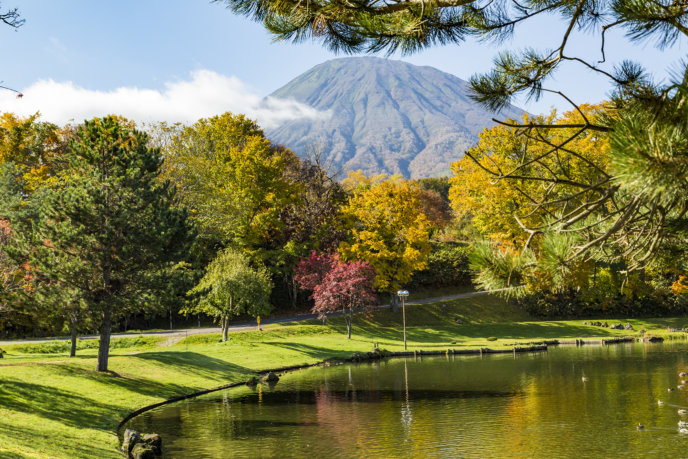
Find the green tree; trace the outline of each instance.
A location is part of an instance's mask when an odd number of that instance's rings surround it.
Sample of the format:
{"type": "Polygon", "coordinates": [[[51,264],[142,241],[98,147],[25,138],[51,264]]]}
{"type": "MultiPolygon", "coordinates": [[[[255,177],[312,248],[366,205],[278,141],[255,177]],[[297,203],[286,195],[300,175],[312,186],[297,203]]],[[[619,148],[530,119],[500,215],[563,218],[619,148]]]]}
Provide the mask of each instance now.
{"type": "MultiPolygon", "coordinates": [[[[61,321],[75,318],[62,303],[50,305],[37,297],[44,286],[41,275],[28,263],[28,252],[17,249],[14,239],[19,236],[34,242],[27,247],[42,243],[33,230],[39,214],[40,202],[43,198],[45,190],[59,185],[58,176],[61,166],[60,158],[64,154],[72,128],[60,128],[53,124],[40,121],[38,114],[24,118],[8,113],[1,113],[0,118],[0,217],[5,232],[2,247],[2,267],[5,277],[1,295],[5,295],[5,306],[4,326],[18,335],[27,334],[27,324],[35,336],[40,333],[61,333],[61,321]],[[17,288],[16,280],[20,280],[21,288],[17,288]]],[[[67,320],[71,325],[74,320],[67,320]]]]}
{"type": "Polygon", "coordinates": [[[207,119],[202,119],[189,127],[178,126],[170,128],[174,131],[171,135],[158,135],[159,140],[163,138],[165,159],[164,174],[177,188],[181,203],[188,208],[202,236],[223,246],[253,247],[262,241],[279,224],[278,215],[283,208],[294,200],[296,192],[284,177],[285,164],[293,154],[288,150],[273,146],[256,123],[241,115],[225,114],[207,119]]]}
{"type": "Polygon", "coordinates": [[[189,309],[194,312],[202,312],[220,320],[222,331],[222,340],[226,342],[230,318],[246,313],[254,317],[269,313],[271,307],[269,300],[272,284],[269,273],[264,267],[253,268],[247,255],[235,249],[229,248],[220,252],[216,258],[208,266],[205,274],[197,286],[189,292],[200,297],[197,305],[189,309]]]}
{"type": "Polygon", "coordinates": [[[147,148],[146,134],[132,129],[119,118],[109,117],[87,121],[77,129],[64,158],[67,163],[61,185],[50,192],[44,200],[36,230],[43,243],[29,249],[31,263],[60,293],[86,305],[96,319],[100,337],[97,370],[107,372],[112,319],[137,302],[156,295],[173,266],[185,257],[192,237],[185,212],[173,209],[174,193],[170,184],[159,180],[162,159],[159,150],[147,148]]]}
{"type": "Polygon", "coordinates": [[[38,217],[37,200],[25,192],[26,187],[22,170],[12,162],[0,163],[0,307],[1,327],[3,331],[29,329],[36,333],[45,323],[45,311],[39,311],[34,301],[35,285],[35,274],[29,265],[27,252],[16,249],[17,237],[30,238],[33,233],[32,224],[38,217]]]}

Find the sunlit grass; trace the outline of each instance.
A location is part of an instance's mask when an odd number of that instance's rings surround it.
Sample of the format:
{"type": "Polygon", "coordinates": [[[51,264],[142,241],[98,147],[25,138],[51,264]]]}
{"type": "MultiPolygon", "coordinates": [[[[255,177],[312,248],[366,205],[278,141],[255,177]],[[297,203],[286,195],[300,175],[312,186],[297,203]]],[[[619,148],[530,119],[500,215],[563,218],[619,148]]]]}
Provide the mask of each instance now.
{"type": "MultiPolygon", "coordinates": [[[[263,331],[249,331],[231,334],[228,343],[219,342],[220,334],[190,336],[172,345],[165,337],[128,338],[113,349],[109,373],[95,373],[97,350],[90,345],[71,360],[65,352],[35,354],[36,349],[25,345],[6,346],[6,357],[0,360],[0,457],[92,458],[119,457],[114,429],[124,416],[137,408],[183,394],[245,380],[257,371],[296,365],[316,363],[326,359],[349,357],[353,352],[370,351],[375,344],[392,351],[403,350],[401,311],[380,310],[370,315],[359,315],[354,319],[352,340],[345,339],[345,326],[341,318],[331,317],[325,327],[320,321],[265,327],[263,331]]],[[[551,321],[535,321],[524,312],[499,299],[485,295],[475,297],[406,307],[408,349],[434,349],[488,347],[495,349],[549,339],[598,339],[631,335],[639,338],[640,330],[684,340],[687,333],[667,333],[667,327],[681,329],[688,325],[688,318],[601,320],[610,323],[631,323],[635,330],[627,331],[583,325],[583,320],[551,321]]]]}

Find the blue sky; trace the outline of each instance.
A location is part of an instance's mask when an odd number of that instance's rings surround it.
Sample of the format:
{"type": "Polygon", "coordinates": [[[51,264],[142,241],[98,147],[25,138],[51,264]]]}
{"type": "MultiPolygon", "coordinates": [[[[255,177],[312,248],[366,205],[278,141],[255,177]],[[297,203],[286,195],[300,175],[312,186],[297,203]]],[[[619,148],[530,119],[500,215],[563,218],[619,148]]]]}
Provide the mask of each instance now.
{"type": "MultiPolygon", "coordinates": [[[[261,103],[262,98],[313,66],[337,56],[315,43],[275,43],[261,25],[206,0],[122,0],[109,2],[88,0],[4,0],[2,8],[18,6],[27,23],[17,31],[0,26],[3,54],[0,78],[4,84],[24,92],[26,97],[18,101],[8,92],[0,93],[0,111],[16,111],[23,114],[39,110],[52,121],[60,122],[119,110],[136,119],[146,112],[151,119],[165,118],[169,121],[188,121],[223,110],[244,111],[268,125],[293,116],[313,116],[305,106],[261,103]]],[[[433,48],[410,56],[392,56],[417,65],[429,65],[466,79],[474,73],[488,70],[495,55],[501,48],[546,47],[560,38],[561,25],[550,17],[526,24],[512,41],[499,46],[474,42],[433,48]]],[[[628,58],[642,61],[660,78],[666,78],[666,69],[686,55],[686,46],[684,42],[663,54],[648,43],[632,47],[619,33],[608,36],[608,54],[615,62],[628,58]]],[[[594,102],[604,99],[610,88],[606,82],[576,65],[561,70],[550,86],[567,91],[577,102],[594,102]]],[[[568,109],[563,101],[549,97],[536,103],[520,100],[517,104],[533,113],[548,111],[551,106],[568,109]]],[[[599,43],[589,37],[576,42],[577,51],[588,56],[599,56],[599,43]]]]}

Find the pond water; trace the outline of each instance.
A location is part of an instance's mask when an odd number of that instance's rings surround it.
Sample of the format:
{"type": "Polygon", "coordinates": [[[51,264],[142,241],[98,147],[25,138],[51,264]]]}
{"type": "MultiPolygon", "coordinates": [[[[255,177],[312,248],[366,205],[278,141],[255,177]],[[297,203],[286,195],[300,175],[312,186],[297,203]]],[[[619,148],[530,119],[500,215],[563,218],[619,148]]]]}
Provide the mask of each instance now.
{"type": "Polygon", "coordinates": [[[133,419],[128,426],[140,431],[161,433],[166,457],[312,457],[536,457],[688,457],[688,434],[678,434],[678,421],[687,417],[678,414],[678,408],[688,408],[688,391],[677,389],[680,371],[688,371],[688,345],[682,344],[632,344],[552,348],[547,352],[531,354],[392,359],[380,362],[313,368],[286,374],[275,386],[241,387],[158,408],[133,419]]]}

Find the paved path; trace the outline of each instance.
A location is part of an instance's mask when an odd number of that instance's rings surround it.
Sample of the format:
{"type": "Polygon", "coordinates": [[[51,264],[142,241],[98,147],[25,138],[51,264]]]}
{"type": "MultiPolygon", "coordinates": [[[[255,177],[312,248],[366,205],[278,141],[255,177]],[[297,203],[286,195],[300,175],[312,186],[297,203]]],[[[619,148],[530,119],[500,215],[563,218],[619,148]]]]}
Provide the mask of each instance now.
{"type": "MultiPolygon", "coordinates": [[[[134,337],[139,335],[154,336],[160,336],[169,338],[170,344],[188,336],[199,334],[221,333],[221,327],[208,327],[206,328],[199,328],[179,329],[163,331],[146,331],[139,333],[120,333],[112,334],[111,338],[134,337]]],[[[422,299],[408,302],[405,304],[410,305],[422,304],[454,299],[471,297],[495,292],[478,291],[445,296],[422,299]]],[[[315,314],[302,314],[281,318],[269,319],[261,322],[261,325],[292,322],[315,319],[319,316],[315,314]]],[[[0,341],[0,346],[4,345],[34,343],[49,341],[69,341],[70,337],[60,337],[56,338],[42,338],[7,341],[0,341]]],[[[248,330],[256,330],[256,322],[246,322],[229,326],[229,333],[234,332],[248,330]]],[[[99,335],[88,335],[86,336],[80,336],[79,339],[98,339],[99,335]]],[[[386,309],[391,308],[389,304],[385,305],[381,305],[378,309],[386,309]]],[[[329,316],[333,316],[340,315],[342,312],[330,313],[329,316]]]]}

